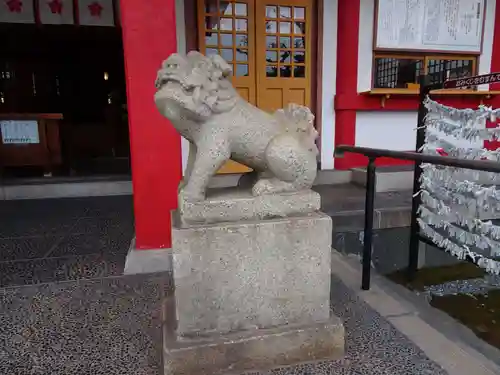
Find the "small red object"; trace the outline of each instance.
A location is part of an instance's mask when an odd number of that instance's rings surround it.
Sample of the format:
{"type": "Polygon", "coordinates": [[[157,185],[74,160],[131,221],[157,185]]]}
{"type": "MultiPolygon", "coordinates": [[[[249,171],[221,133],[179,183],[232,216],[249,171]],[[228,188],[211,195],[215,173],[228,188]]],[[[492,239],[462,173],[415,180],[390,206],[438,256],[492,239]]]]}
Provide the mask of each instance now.
{"type": "Polygon", "coordinates": [[[62,0],[53,0],[47,4],[49,6],[52,13],[55,14],[62,14],[63,5],[61,1],[62,0]]]}
{"type": "Polygon", "coordinates": [[[99,2],[95,1],[88,6],[91,16],[100,18],[103,10],[103,8],[99,2]]]}
{"type": "Polygon", "coordinates": [[[10,12],[20,13],[22,12],[23,2],[20,0],[7,0],[6,3],[8,7],[10,12]]]}
{"type": "Polygon", "coordinates": [[[445,152],[443,148],[437,148],[436,150],[439,155],[443,156],[447,156],[449,155],[446,151],[445,152]]]}

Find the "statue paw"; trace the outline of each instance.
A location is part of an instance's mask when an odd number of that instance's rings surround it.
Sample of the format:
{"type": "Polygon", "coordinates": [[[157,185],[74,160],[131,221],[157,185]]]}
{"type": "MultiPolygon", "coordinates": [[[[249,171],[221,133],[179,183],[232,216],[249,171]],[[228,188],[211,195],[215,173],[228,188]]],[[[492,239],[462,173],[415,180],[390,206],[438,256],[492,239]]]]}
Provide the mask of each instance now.
{"type": "Polygon", "coordinates": [[[253,196],[258,196],[266,194],[277,194],[289,192],[294,192],[298,190],[294,184],[289,182],[283,181],[276,178],[271,178],[269,179],[260,179],[253,187],[252,192],[253,196]]]}
{"type": "Polygon", "coordinates": [[[253,196],[258,196],[272,193],[276,191],[276,185],[269,179],[262,179],[258,181],[257,181],[254,186],[253,185],[252,192],[253,196]]]}
{"type": "Polygon", "coordinates": [[[179,196],[182,201],[189,202],[197,202],[205,200],[205,195],[201,192],[191,190],[185,187],[179,192],[179,196]]]}

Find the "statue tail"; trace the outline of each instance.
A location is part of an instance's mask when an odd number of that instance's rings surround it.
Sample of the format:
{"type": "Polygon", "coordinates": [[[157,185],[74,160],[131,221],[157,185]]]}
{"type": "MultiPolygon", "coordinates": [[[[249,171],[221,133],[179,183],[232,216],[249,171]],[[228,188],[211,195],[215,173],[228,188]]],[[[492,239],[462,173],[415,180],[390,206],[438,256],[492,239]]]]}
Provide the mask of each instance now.
{"type": "Polygon", "coordinates": [[[274,116],[284,127],[284,131],[288,133],[295,133],[306,143],[308,147],[314,147],[318,151],[315,141],[318,137],[318,133],[314,126],[314,119],[315,117],[312,113],[309,108],[298,104],[290,103],[286,108],[277,110],[274,114],[274,116]]]}

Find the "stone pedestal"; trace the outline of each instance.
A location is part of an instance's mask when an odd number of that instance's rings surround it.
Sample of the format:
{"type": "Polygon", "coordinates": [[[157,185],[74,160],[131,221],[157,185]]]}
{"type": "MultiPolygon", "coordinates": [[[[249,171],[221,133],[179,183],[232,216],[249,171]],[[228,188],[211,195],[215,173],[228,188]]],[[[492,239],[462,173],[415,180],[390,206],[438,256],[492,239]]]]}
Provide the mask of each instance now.
{"type": "Polygon", "coordinates": [[[234,374],[249,370],[263,369],[343,356],[344,349],[344,330],[341,321],[330,313],[330,267],[332,226],[330,216],[317,212],[292,217],[261,220],[217,223],[185,227],[177,226],[173,228],[173,262],[176,300],[166,304],[165,347],[165,374],[234,374]]]}
{"type": "Polygon", "coordinates": [[[261,220],[276,217],[287,217],[291,215],[302,215],[308,213],[315,212],[320,210],[321,199],[320,194],[311,190],[307,190],[291,193],[276,194],[264,195],[256,197],[252,196],[251,190],[234,188],[232,189],[223,189],[208,193],[205,201],[199,202],[186,202],[181,199],[179,200],[178,225],[185,227],[196,225],[223,222],[232,222],[244,220],[261,220]]]}

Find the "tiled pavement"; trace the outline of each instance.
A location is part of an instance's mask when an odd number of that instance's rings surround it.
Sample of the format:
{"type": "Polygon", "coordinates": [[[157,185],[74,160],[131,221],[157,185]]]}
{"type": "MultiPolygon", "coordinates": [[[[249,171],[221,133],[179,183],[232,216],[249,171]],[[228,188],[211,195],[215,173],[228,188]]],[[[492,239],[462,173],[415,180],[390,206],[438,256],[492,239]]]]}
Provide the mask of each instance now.
{"type": "Polygon", "coordinates": [[[125,256],[133,235],[133,221],[132,198],[127,196],[81,199],[59,199],[12,201],[0,201],[0,287],[99,277],[122,274],[125,256]]]}
{"type": "MultiPolygon", "coordinates": [[[[121,276],[127,249],[133,233],[133,216],[130,197],[107,197],[103,198],[0,202],[0,288],[0,334],[0,374],[18,375],[129,374],[162,374],[160,315],[162,296],[172,292],[171,274],[121,276]]],[[[273,374],[321,375],[332,374],[446,374],[443,370],[386,320],[355,296],[354,292],[333,275],[332,280],[332,308],[336,314],[343,318],[346,326],[347,354],[343,360],[272,371],[273,374]]]]}
{"type": "MultiPolygon", "coordinates": [[[[0,291],[0,373],[12,375],[60,375],[115,375],[160,375],[162,366],[161,359],[161,325],[160,310],[162,291],[169,291],[169,274],[144,276],[133,276],[74,282],[53,283],[17,288],[8,288],[0,291]]],[[[333,276],[332,283],[332,307],[334,312],[343,319],[346,327],[347,354],[345,359],[276,370],[268,373],[278,375],[379,374],[390,375],[447,374],[443,370],[389,323],[360,300],[341,282],[333,276]]]]}

